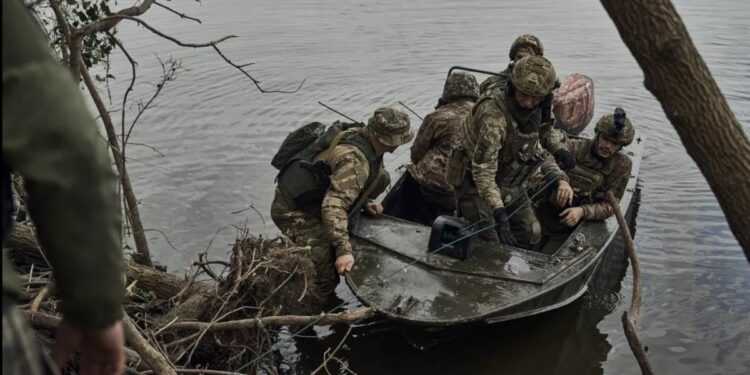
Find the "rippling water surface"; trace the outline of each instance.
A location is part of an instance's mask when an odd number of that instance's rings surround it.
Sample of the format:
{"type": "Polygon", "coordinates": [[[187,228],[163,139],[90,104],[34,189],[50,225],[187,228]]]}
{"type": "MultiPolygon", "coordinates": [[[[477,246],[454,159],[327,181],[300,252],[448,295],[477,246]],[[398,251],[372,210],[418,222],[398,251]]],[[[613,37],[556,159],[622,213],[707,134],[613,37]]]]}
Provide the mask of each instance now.
{"type": "MultiPolygon", "coordinates": [[[[277,233],[268,215],[275,172],[268,161],[288,131],[311,120],[331,121],[339,118],[316,104],[319,99],[360,120],[378,106],[404,101],[423,114],[433,109],[448,67],[458,64],[499,71],[507,62],[507,49],[516,35],[529,32],[539,36],[560,75],[581,71],[595,79],[597,116],[623,105],[647,144],[641,171],[643,190],[636,240],[643,274],[642,336],[657,374],[750,374],[750,268],[728,227],[713,195],[656,101],[642,86],[642,73],[598,2],[578,0],[562,2],[532,0],[523,2],[455,1],[266,1],[224,0],[172,4],[203,21],[201,25],[182,20],[158,7],[150,10],[145,20],[183,41],[208,41],[230,33],[240,36],[221,44],[225,53],[239,63],[256,62],[247,69],[269,89],[289,89],[305,78],[305,86],[296,94],[260,94],[249,81],[223,62],[212,50],[181,49],[132,24],[122,26],[119,34],[140,65],[135,97],[146,100],[160,71],[155,57],[181,58],[184,68],[140,121],[132,139],[158,148],[164,157],[140,146],[130,146],[130,166],[146,226],[167,233],[171,246],[156,232],[149,232],[152,247],[158,260],[178,272],[207,247],[213,257],[224,257],[235,234],[230,225],[246,223],[253,232],[277,233]]],[[[639,374],[618,320],[629,299],[631,279],[618,260],[602,276],[605,289],[559,312],[479,332],[469,332],[431,350],[416,351],[391,333],[357,336],[341,354],[357,373],[588,374],[639,374]]],[[[742,0],[677,0],[676,5],[703,56],[746,131],[750,122],[750,3],[742,0]]],[[[127,83],[129,67],[115,58],[113,92],[115,104],[127,83]]],[[[320,358],[319,346],[302,344],[298,373],[320,358]]],[[[407,159],[403,151],[386,160],[392,170],[407,159]]]]}

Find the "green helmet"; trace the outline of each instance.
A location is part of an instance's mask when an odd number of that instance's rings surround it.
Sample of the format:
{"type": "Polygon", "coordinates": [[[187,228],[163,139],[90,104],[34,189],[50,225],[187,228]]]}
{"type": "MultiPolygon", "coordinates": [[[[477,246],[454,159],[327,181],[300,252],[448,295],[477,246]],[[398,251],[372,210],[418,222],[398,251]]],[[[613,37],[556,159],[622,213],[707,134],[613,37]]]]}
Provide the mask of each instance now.
{"type": "Polygon", "coordinates": [[[526,56],[514,64],[511,77],[511,82],[515,88],[526,95],[538,97],[550,94],[554,88],[556,80],[556,73],[552,64],[549,60],[541,56],[526,56]]]}
{"type": "Polygon", "coordinates": [[[511,61],[516,60],[516,55],[521,47],[529,47],[534,51],[537,56],[544,56],[544,49],[542,44],[540,40],[536,36],[529,34],[523,34],[516,38],[512,44],[510,48],[509,57],[511,61]]]}
{"type": "Polygon", "coordinates": [[[414,133],[410,128],[410,122],[407,114],[397,109],[390,107],[381,107],[375,111],[368,121],[367,128],[380,142],[387,146],[396,147],[409,142],[414,138],[414,133]]]}
{"type": "Polygon", "coordinates": [[[461,98],[470,98],[474,100],[477,100],[479,96],[479,86],[478,82],[474,76],[470,74],[462,72],[454,72],[446,79],[441,99],[446,102],[461,98]]]}
{"type": "Polygon", "coordinates": [[[635,133],[634,128],[623,109],[618,107],[614,111],[614,113],[605,115],[601,117],[596,126],[595,130],[595,134],[604,136],[608,139],[622,146],[627,146],[632,143],[635,133]]]}

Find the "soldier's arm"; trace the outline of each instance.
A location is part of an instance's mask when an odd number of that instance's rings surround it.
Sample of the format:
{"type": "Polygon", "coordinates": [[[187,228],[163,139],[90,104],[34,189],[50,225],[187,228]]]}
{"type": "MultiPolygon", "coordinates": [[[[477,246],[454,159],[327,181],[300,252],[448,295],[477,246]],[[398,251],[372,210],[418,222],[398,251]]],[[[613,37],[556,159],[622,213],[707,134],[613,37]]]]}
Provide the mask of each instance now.
{"type": "Polygon", "coordinates": [[[626,156],[622,155],[618,164],[613,172],[607,179],[604,184],[605,190],[596,197],[597,201],[595,203],[583,205],[584,213],[584,219],[593,220],[603,220],[614,215],[614,209],[609,203],[604,195],[607,190],[611,190],[619,202],[623,195],[628,182],[632,166],[631,160],[626,156]]]}
{"type": "Polygon", "coordinates": [[[565,133],[561,130],[556,128],[551,124],[544,124],[540,130],[540,139],[542,147],[543,147],[552,154],[562,149],[567,149],[566,145],[567,141],[567,137],[565,133]]]}
{"type": "Polygon", "coordinates": [[[3,89],[2,140],[3,160],[12,170],[25,178],[29,202],[29,211],[36,225],[38,237],[54,270],[57,292],[62,301],[62,312],[66,321],[80,328],[95,329],[106,327],[121,318],[124,289],[122,278],[123,262],[120,237],[121,221],[119,202],[116,193],[116,178],[111,168],[106,145],[98,133],[95,122],[69,72],[52,59],[45,39],[18,1],[3,1],[3,89]]]}
{"type": "Polygon", "coordinates": [[[480,196],[493,210],[504,206],[501,193],[496,181],[496,177],[498,166],[498,157],[505,136],[506,128],[506,123],[503,116],[493,116],[481,113],[479,110],[476,117],[471,121],[479,121],[473,125],[478,127],[479,131],[476,146],[472,153],[471,168],[473,178],[480,196]]]}
{"type": "Polygon", "coordinates": [[[435,136],[434,132],[435,130],[434,116],[431,114],[426,116],[420,127],[411,147],[411,159],[412,163],[417,164],[425,156],[431,145],[435,136]]]}
{"type": "Polygon", "coordinates": [[[369,164],[363,154],[351,145],[337,146],[329,160],[332,172],[330,178],[331,184],[322,202],[321,213],[325,232],[335,250],[337,257],[346,254],[352,254],[352,248],[349,241],[348,224],[348,211],[362,191],[369,175],[369,164]]]}
{"type": "MultiPolygon", "coordinates": [[[[553,180],[562,180],[569,181],[569,178],[556,162],[555,160],[549,152],[544,152],[544,157],[542,163],[540,167],[541,172],[544,177],[545,182],[549,182],[553,180]]],[[[556,185],[550,184],[554,187],[556,185]]]]}

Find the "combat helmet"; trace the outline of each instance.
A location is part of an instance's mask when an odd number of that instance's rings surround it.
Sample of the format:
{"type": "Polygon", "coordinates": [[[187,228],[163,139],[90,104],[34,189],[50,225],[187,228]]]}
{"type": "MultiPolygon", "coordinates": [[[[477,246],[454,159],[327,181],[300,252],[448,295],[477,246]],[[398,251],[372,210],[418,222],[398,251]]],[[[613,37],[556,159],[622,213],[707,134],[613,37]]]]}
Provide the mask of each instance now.
{"type": "Polygon", "coordinates": [[[532,48],[537,56],[544,56],[544,49],[540,39],[533,35],[529,34],[523,34],[516,38],[512,44],[509,53],[509,57],[511,61],[516,60],[516,55],[520,48],[524,47],[528,47],[532,48]]]}
{"type": "Polygon", "coordinates": [[[546,96],[551,93],[555,86],[556,80],[556,73],[552,64],[549,60],[541,56],[526,56],[514,64],[511,76],[511,84],[522,93],[526,95],[538,97],[542,96],[546,96]]]}
{"type": "Polygon", "coordinates": [[[612,114],[608,114],[601,117],[596,126],[595,131],[597,135],[602,135],[611,141],[621,146],[627,146],[632,143],[635,133],[634,128],[631,122],[627,117],[624,109],[617,107],[612,114]]]}
{"type": "Polygon", "coordinates": [[[448,77],[445,82],[441,98],[443,102],[449,102],[461,98],[469,98],[475,101],[479,98],[479,85],[477,80],[473,75],[462,72],[453,72],[448,77]]]}
{"type": "Polygon", "coordinates": [[[414,138],[414,133],[410,127],[410,121],[408,115],[403,112],[391,107],[382,107],[377,109],[369,119],[367,125],[368,130],[378,141],[387,146],[396,147],[409,142],[414,138]]]}

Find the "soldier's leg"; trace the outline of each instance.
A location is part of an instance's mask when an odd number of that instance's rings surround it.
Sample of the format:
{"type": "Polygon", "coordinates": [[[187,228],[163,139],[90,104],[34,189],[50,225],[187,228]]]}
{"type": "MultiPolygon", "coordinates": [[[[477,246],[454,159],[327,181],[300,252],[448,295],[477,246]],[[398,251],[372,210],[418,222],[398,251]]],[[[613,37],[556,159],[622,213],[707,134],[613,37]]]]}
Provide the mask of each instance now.
{"type": "Polygon", "coordinates": [[[9,300],[4,294],[2,304],[2,344],[3,348],[2,361],[3,374],[14,375],[42,375],[42,362],[35,342],[32,337],[32,333],[26,322],[17,308],[9,300]]]}
{"type": "Polygon", "coordinates": [[[531,204],[526,203],[526,199],[519,199],[522,203],[518,205],[512,205],[509,212],[513,213],[510,219],[510,227],[520,248],[533,249],[540,243],[542,235],[541,225],[537,217],[531,204]]]}
{"type": "MultiPolygon", "coordinates": [[[[461,191],[457,198],[458,200],[458,212],[459,216],[464,218],[470,222],[473,223],[483,220],[488,227],[495,222],[491,211],[481,198],[478,193],[475,187],[471,186],[467,187],[465,186],[461,191]]],[[[495,230],[489,229],[480,233],[479,236],[482,240],[493,242],[499,242],[499,238],[495,230]]]]}
{"type": "Polygon", "coordinates": [[[271,215],[272,219],[279,229],[293,242],[299,246],[310,246],[310,251],[309,255],[316,269],[316,278],[315,283],[323,299],[332,294],[339,282],[339,278],[335,268],[335,255],[325,234],[320,218],[293,208],[293,204],[277,189],[271,208],[271,215]]]}

